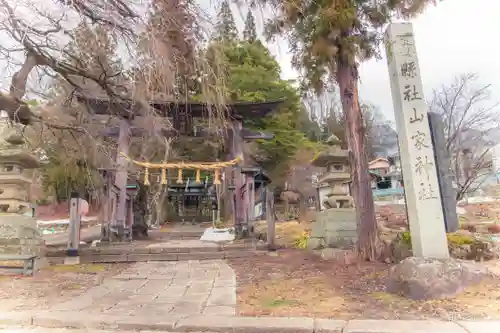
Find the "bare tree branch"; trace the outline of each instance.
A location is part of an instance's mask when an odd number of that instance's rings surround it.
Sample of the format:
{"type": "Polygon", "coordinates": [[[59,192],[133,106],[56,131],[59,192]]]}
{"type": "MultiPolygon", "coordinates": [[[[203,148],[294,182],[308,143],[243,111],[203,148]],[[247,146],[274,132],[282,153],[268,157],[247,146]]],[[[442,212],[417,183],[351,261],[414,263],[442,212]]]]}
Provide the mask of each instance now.
{"type": "Polygon", "coordinates": [[[499,103],[490,101],[490,91],[491,85],[480,85],[478,74],[468,73],[456,77],[452,84],[442,86],[434,91],[433,98],[430,104],[430,110],[441,115],[445,125],[446,147],[452,160],[452,171],[457,187],[457,200],[463,198],[466,194],[471,193],[480,188],[483,183],[485,174],[491,173],[491,153],[492,141],[500,139],[500,132],[498,128],[500,124],[499,103]]]}

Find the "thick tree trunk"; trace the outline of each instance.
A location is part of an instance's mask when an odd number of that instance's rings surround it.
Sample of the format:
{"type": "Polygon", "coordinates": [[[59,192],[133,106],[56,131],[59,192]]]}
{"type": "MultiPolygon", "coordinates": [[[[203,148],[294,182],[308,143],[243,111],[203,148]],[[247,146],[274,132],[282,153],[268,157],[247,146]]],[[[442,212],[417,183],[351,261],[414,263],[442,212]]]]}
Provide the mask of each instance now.
{"type": "Polygon", "coordinates": [[[375,215],[374,205],[366,151],[366,141],[364,124],[358,98],[357,83],[358,76],[357,67],[346,62],[339,61],[337,69],[337,79],[339,86],[342,105],[346,126],[346,134],[349,151],[352,179],[353,198],[354,197],[358,219],[358,243],[357,248],[360,258],[372,261],[379,259],[378,227],[375,215]]]}

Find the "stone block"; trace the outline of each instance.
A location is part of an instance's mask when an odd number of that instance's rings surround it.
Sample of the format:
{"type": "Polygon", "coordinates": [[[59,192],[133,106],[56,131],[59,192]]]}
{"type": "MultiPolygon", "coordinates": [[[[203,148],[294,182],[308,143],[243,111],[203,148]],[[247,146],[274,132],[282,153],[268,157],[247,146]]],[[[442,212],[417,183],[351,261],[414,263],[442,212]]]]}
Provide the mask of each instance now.
{"type": "Polygon", "coordinates": [[[52,311],[79,311],[87,307],[92,305],[92,299],[88,299],[76,298],[75,299],[65,302],[57,304],[52,307],[51,308],[52,311]]]}
{"type": "Polygon", "coordinates": [[[218,288],[213,288],[207,302],[207,306],[218,305],[224,305],[228,306],[235,305],[236,303],[236,293],[234,289],[234,287],[222,287],[218,288]]]}
{"type": "Polygon", "coordinates": [[[347,237],[339,237],[335,235],[331,235],[333,236],[325,236],[324,240],[325,242],[325,246],[336,248],[348,248],[353,246],[356,242],[356,238],[347,237]]]}
{"type": "Polygon", "coordinates": [[[122,262],[126,262],[128,261],[127,256],[126,254],[122,254],[118,255],[106,255],[84,256],[80,256],[80,259],[81,263],[111,263],[122,262]]]}
{"type": "Polygon", "coordinates": [[[190,253],[179,253],[178,256],[178,260],[209,260],[224,259],[224,252],[192,252],[190,253]]]}
{"type": "Polygon", "coordinates": [[[175,308],[174,304],[162,303],[156,303],[154,304],[147,304],[134,310],[131,315],[134,316],[142,316],[146,317],[155,316],[162,317],[167,315],[175,308]]]}
{"type": "Polygon", "coordinates": [[[248,249],[244,250],[230,251],[225,251],[224,254],[224,258],[228,259],[235,258],[242,258],[249,257],[255,254],[254,253],[254,252],[248,249]]]}
{"type": "Polygon", "coordinates": [[[324,246],[333,247],[348,247],[355,243],[357,238],[357,221],[355,209],[328,209],[320,212],[312,227],[311,238],[308,245],[309,249],[316,249],[324,246]]]}
{"type": "Polygon", "coordinates": [[[227,277],[221,278],[223,277],[216,278],[213,285],[214,288],[221,287],[235,287],[236,285],[236,279],[234,275],[233,276],[229,278],[227,277]]]}
{"type": "Polygon", "coordinates": [[[352,221],[332,221],[326,224],[325,227],[326,230],[335,232],[336,231],[341,231],[345,230],[350,231],[354,230],[355,231],[357,230],[357,226],[355,217],[354,216],[352,221]]]}
{"type": "Polygon", "coordinates": [[[500,332],[500,321],[496,320],[498,321],[460,321],[456,323],[465,329],[463,330],[468,333],[496,333],[500,332]]]}
{"type": "MultiPolygon", "coordinates": [[[[334,235],[339,238],[356,238],[357,236],[357,231],[355,230],[339,230],[331,234],[332,235],[334,235]]],[[[329,232],[327,235],[328,237],[330,234],[329,232]]]]}
{"type": "Polygon", "coordinates": [[[157,260],[155,257],[155,255],[149,254],[142,254],[132,253],[126,255],[127,259],[127,261],[132,262],[145,262],[153,260],[157,260]]]}
{"type": "Polygon", "coordinates": [[[47,257],[65,257],[67,252],[67,250],[59,249],[57,250],[51,249],[47,251],[46,254],[47,257]]]}
{"type": "Polygon", "coordinates": [[[431,332],[448,333],[466,333],[465,330],[455,323],[446,321],[428,320],[407,320],[409,321],[401,320],[353,320],[348,322],[346,326],[342,332],[345,333],[427,333],[431,332]]]}
{"type": "Polygon", "coordinates": [[[90,316],[86,316],[82,321],[81,312],[49,312],[51,313],[43,312],[45,313],[40,313],[34,316],[32,325],[50,328],[64,328],[87,329],[111,329],[116,328],[115,320],[120,317],[98,314],[94,314],[90,316]]]}
{"type": "Polygon", "coordinates": [[[203,315],[212,316],[235,316],[236,314],[236,310],[234,306],[207,306],[202,312],[203,315]]]}
{"type": "Polygon", "coordinates": [[[137,308],[117,308],[113,307],[111,308],[106,310],[102,312],[103,315],[112,316],[122,317],[126,316],[130,316],[136,309],[137,308]]]}
{"type": "Polygon", "coordinates": [[[125,251],[123,248],[119,248],[107,247],[105,248],[85,249],[82,253],[90,255],[119,255],[125,253],[125,251]]]}
{"type": "Polygon", "coordinates": [[[347,325],[347,321],[342,320],[338,320],[322,319],[316,318],[318,319],[314,319],[314,332],[317,333],[343,333],[343,328],[347,325]]]}
{"type": "Polygon", "coordinates": [[[157,298],[158,295],[154,294],[133,294],[129,296],[128,296],[126,300],[123,301],[118,303],[119,304],[123,302],[127,302],[134,303],[141,305],[141,304],[150,302],[157,298]]]}
{"type": "Polygon", "coordinates": [[[150,249],[146,247],[137,247],[135,248],[131,248],[127,249],[127,252],[130,254],[148,254],[150,253],[150,249]]]}
{"type": "Polygon", "coordinates": [[[193,253],[197,253],[204,252],[202,253],[211,252],[219,252],[221,251],[217,245],[217,247],[211,246],[204,246],[202,247],[189,247],[189,252],[193,253]]]}
{"type": "Polygon", "coordinates": [[[197,314],[201,314],[201,312],[203,308],[203,300],[199,300],[201,301],[184,301],[176,302],[171,314],[176,315],[188,316],[197,314]]]}
{"type": "Polygon", "coordinates": [[[120,301],[108,310],[113,310],[117,311],[121,310],[126,311],[133,311],[137,308],[142,306],[142,305],[146,302],[135,299],[126,299],[128,300],[124,300],[120,301]]]}
{"type": "Polygon", "coordinates": [[[207,293],[199,294],[190,294],[186,293],[182,298],[182,301],[185,302],[196,302],[201,304],[202,303],[206,302],[209,296],[209,291],[205,292],[207,293]]]}
{"type": "Polygon", "coordinates": [[[208,295],[211,293],[212,289],[212,284],[192,284],[187,288],[186,295],[208,295]]]}
{"type": "Polygon", "coordinates": [[[44,256],[44,242],[38,229],[36,219],[31,217],[15,214],[6,214],[4,215],[0,215],[0,243],[1,253],[22,254],[29,254],[39,256],[44,256]]]}
{"type": "Polygon", "coordinates": [[[23,312],[24,313],[14,312],[0,312],[0,324],[3,325],[18,325],[22,326],[27,325],[31,325],[33,320],[33,316],[31,313],[27,313],[23,312]]]}
{"type": "Polygon", "coordinates": [[[155,316],[157,317],[149,316],[140,317],[138,316],[122,317],[116,320],[116,324],[117,328],[121,330],[136,331],[144,331],[148,330],[155,331],[165,331],[169,332],[173,331],[175,324],[180,318],[180,316],[164,315],[162,316],[155,316]]]}
{"type": "Polygon", "coordinates": [[[193,332],[191,331],[203,332],[224,333],[222,332],[241,333],[313,333],[314,324],[312,318],[290,317],[253,317],[207,316],[192,316],[184,319],[180,319],[174,328],[176,332],[193,332]]]}
{"type": "Polygon", "coordinates": [[[128,280],[123,283],[120,284],[120,288],[121,290],[134,291],[144,289],[142,288],[150,283],[151,282],[146,280],[140,279],[134,279],[132,280],[128,280]]]}
{"type": "Polygon", "coordinates": [[[160,298],[179,298],[183,296],[186,292],[187,288],[187,286],[178,286],[172,285],[167,288],[161,293],[157,296],[160,298]]]}
{"type": "Polygon", "coordinates": [[[152,261],[175,261],[179,260],[178,255],[179,254],[173,253],[160,253],[152,255],[152,261]]]}

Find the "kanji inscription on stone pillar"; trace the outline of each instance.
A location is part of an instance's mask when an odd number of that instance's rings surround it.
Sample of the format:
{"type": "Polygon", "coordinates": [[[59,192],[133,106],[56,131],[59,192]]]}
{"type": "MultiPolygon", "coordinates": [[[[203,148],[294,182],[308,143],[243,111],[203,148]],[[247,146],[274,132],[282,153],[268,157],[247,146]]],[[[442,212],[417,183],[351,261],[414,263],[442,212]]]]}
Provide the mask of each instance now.
{"type": "Polygon", "coordinates": [[[449,256],[440,191],[438,181],[432,141],[429,127],[426,104],[423,93],[422,79],[421,79],[413,30],[411,23],[394,23],[389,26],[386,32],[386,48],[395,116],[398,135],[405,191],[405,196],[412,242],[413,256],[440,259],[447,259],[449,256]]]}

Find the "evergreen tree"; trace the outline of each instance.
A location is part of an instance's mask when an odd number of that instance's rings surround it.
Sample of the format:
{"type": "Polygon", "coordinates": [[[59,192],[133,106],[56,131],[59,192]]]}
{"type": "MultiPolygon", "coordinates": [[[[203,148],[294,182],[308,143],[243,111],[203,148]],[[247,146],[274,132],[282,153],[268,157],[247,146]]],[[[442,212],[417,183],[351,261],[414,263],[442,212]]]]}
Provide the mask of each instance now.
{"type": "Polygon", "coordinates": [[[238,30],[237,30],[233,14],[228,0],[224,0],[221,4],[220,10],[218,14],[218,20],[216,28],[216,39],[223,42],[228,42],[233,41],[238,39],[238,30]]]}
{"type": "Polygon", "coordinates": [[[245,26],[243,34],[245,40],[252,43],[256,41],[257,39],[257,35],[255,23],[255,19],[251,11],[249,9],[245,22],[245,26]]]}
{"type": "Polygon", "coordinates": [[[307,113],[301,103],[298,89],[294,87],[293,82],[281,79],[279,64],[266,47],[261,42],[253,43],[244,41],[236,45],[215,42],[211,44],[207,52],[213,52],[218,55],[213,57],[213,62],[224,61],[223,65],[226,69],[225,86],[216,88],[223,90],[227,98],[234,102],[262,102],[281,99],[285,101],[280,108],[264,118],[246,122],[246,126],[273,133],[275,137],[271,140],[263,140],[256,143],[257,150],[253,152],[254,158],[262,167],[269,171],[275,184],[279,184],[288,173],[289,167],[296,152],[305,145],[309,143],[303,130],[304,124],[307,118],[307,113]]]}

